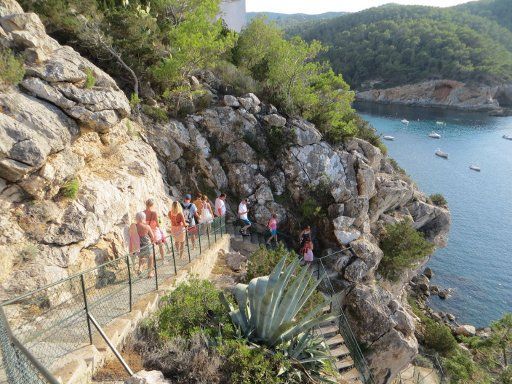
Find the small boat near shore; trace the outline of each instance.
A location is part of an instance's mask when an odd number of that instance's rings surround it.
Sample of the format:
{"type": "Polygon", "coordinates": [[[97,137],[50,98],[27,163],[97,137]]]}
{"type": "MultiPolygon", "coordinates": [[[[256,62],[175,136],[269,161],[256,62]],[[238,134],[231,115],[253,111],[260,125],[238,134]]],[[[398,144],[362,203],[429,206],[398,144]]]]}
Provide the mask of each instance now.
{"type": "Polygon", "coordinates": [[[402,124],[407,125],[409,124],[409,121],[406,119],[402,119],[401,122],[402,124]]]}
{"type": "Polygon", "coordinates": [[[435,155],[442,158],[448,159],[448,154],[444,152],[439,149],[437,151],[436,149],[435,155]]]}
{"type": "Polygon", "coordinates": [[[394,141],[395,139],[395,137],[387,135],[382,137],[384,138],[383,139],[390,141],[394,141]]]}
{"type": "Polygon", "coordinates": [[[442,121],[436,121],[436,124],[439,125],[446,125],[446,123],[442,121]]]}
{"type": "Polygon", "coordinates": [[[502,137],[507,140],[512,140],[512,136],[510,135],[503,135],[502,137]]]}
{"type": "Polygon", "coordinates": [[[441,138],[441,135],[433,131],[434,132],[432,132],[428,135],[430,138],[439,139],[441,138]]]}
{"type": "Polygon", "coordinates": [[[481,168],[477,165],[471,165],[469,168],[474,171],[479,172],[481,171],[481,168]]]}

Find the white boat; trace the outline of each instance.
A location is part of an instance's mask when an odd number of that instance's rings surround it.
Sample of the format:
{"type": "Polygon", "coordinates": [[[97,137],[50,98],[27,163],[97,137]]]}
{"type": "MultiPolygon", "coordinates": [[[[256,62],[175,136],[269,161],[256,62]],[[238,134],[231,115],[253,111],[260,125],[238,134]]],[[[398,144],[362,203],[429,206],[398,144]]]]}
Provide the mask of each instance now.
{"type": "Polygon", "coordinates": [[[446,123],[442,121],[436,121],[436,124],[439,125],[446,125],[446,123]]]}
{"type": "Polygon", "coordinates": [[[382,137],[384,138],[383,139],[391,141],[394,141],[395,139],[395,137],[387,135],[382,137]]]}
{"type": "Polygon", "coordinates": [[[503,135],[502,137],[507,140],[512,140],[512,136],[508,135],[503,135]]]}
{"type": "Polygon", "coordinates": [[[405,119],[402,119],[401,122],[402,123],[406,125],[410,124],[409,123],[409,121],[405,119]]]}
{"type": "Polygon", "coordinates": [[[471,165],[469,168],[472,170],[479,172],[481,171],[481,168],[477,165],[471,165]]]}
{"type": "Polygon", "coordinates": [[[439,149],[437,151],[436,149],[435,155],[437,155],[439,157],[443,158],[448,159],[448,154],[444,152],[439,149]]]}
{"type": "Polygon", "coordinates": [[[441,135],[433,131],[434,132],[432,132],[428,135],[430,138],[439,139],[441,138],[441,135]]]}

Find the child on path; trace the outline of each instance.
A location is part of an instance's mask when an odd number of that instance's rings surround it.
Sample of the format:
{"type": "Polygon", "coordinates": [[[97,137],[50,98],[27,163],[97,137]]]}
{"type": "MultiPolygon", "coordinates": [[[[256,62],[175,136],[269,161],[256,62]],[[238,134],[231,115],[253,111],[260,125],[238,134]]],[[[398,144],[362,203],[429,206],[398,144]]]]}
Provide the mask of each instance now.
{"type": "Polygon", "coordinates": [[[306,243],[304,247],[303,259],[306,265],[311,266],[314,259],[313,249],[313,245],[311,241],[310,241],[306,243]]]}
{"type": "Polygon", "coordinates": [[[266,243],[270,246],[270,242],[271,242],[273,238],[276,244],[278,243],[277,232],[277,215],[273,213],[270,219],[267,224],[267,226],[270,231],[271,235],[267,241],[266,243]]]}

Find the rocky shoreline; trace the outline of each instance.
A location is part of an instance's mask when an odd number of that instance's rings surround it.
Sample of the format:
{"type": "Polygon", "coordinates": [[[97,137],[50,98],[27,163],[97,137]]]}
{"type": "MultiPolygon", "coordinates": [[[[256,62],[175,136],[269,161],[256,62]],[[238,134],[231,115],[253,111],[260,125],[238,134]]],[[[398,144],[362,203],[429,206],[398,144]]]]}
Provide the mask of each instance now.
{"type": "Polygon", "coordinates": [[[458,322],[455,315],[451,313],[440,311],[436,311],[428,305],[427,300],[430,296],[436,295],[443,300],[449,299],[451,295],[452,289],[448,288],[443,288],[429,283],[434,274],[431,268],[427,267],[420,273],[414,276],[409,283],[408,287],[406,288],[408,297],[414,299],[419,309],[427,316],[438,323],[448,326],[454,336],[462,336],[469,337],[476,336],[484,338],[490,337],[491,331],[491,327],[477,327],[471,324],[463,324],[458,322]]]}
{"type": "Polygon", "coordinates": [[[356,100],[384,104],[393,104],[417,107],[429,107],[478,112],[486,112],[495,116],[507,116],[512,114],[512,84],[506,84],[495,86],[469,84],[451,80],[432,80],[423,82],[383,89],[376,89],[364,90],[356,92],[356,100]]]}

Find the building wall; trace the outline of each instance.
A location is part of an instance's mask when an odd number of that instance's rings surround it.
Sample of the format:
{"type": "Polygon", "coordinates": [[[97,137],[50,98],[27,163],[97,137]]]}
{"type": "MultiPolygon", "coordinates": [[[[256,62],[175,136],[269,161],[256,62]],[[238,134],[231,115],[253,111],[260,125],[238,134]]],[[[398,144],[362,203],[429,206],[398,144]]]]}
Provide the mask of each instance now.
{"type": "Polygon", "coordinates": [[[246,22],[246,0],[223,0],[220,5],[221,11],[220,17],[222,17],[230,29],[240,32],[246,22]]]}

